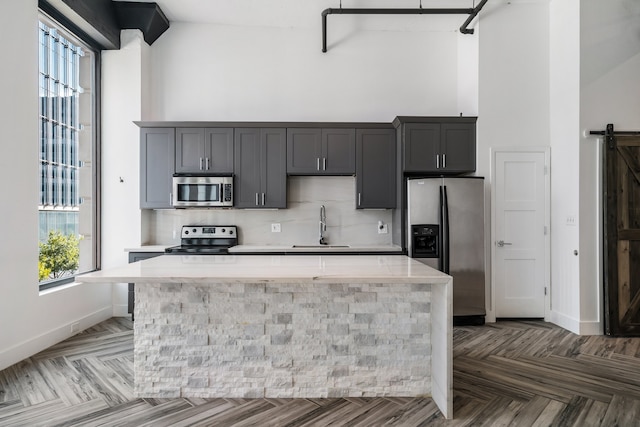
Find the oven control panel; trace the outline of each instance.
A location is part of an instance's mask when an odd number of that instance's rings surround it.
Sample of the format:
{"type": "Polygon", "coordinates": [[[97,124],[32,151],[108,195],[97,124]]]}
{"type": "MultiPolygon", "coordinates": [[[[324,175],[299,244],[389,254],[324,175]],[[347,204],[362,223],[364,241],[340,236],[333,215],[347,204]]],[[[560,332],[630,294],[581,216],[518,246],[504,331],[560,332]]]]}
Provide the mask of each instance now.
{"type": "Polygon", "coordinates": [[[237,230],[236,226],[220,226],[186,225],[182,226],[181,237],[190,239],[197,238],[235,238],[237,235],[237,230]]]}

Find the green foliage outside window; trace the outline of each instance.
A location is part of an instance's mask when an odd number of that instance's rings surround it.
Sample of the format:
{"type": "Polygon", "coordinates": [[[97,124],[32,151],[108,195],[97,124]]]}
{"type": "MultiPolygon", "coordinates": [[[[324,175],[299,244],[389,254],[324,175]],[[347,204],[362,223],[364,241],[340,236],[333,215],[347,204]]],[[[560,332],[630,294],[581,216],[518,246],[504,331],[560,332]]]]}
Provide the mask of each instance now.
{"type": "Polygon", "coordinates": [[[74,234],[64,235],[57,231],[50,231],[46,242],[39,244],[39,260],[38,264],[39,270],[39,280],[56,279],[61,278],[67,275],[71,275],[78,269],[79,261],[79,240],[74,234]]]}

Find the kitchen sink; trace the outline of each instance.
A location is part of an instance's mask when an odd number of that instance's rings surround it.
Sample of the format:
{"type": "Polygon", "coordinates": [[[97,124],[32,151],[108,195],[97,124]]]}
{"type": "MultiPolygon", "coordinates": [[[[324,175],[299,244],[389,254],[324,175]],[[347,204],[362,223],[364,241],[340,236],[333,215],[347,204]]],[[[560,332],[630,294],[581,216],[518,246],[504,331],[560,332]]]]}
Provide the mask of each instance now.
{"type": "Polygon", "coordinates": [[[345,245],[322,245],[316,244],[318,245],[293,245],[292,248],[302,248],[315,249],[330,248],[348,248],[351,246],[345,245]]]}

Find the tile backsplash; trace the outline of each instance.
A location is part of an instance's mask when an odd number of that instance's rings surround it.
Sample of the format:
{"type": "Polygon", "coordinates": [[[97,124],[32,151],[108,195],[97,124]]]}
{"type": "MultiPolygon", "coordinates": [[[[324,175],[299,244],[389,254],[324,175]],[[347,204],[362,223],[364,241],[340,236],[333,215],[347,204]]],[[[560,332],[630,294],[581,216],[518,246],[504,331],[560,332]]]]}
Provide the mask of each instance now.
{"type": "Polygon", "coordinates": [[[232,209],[185,209],[144,211],[142,217],[142,241],[146,244],[179,244],[181,225],[200,225],[205,224],[238,226],[240,244],[249,245],[274,245],[317,244],[319,239],[319,224],[320,206],[325,205],[327,229],[325,239],[329,244],[344,245],[392,245],[392,210],[363,210],[355,209],[355,177],[351,176],[304,177],[303,176],[288,177],[288,209],[274,210],[232,209]],[[389,234],[378,234],[379,221],[388,226],[389,234]],[[271,232],[271,224],[280,224],[281,232],[271,232]]]}

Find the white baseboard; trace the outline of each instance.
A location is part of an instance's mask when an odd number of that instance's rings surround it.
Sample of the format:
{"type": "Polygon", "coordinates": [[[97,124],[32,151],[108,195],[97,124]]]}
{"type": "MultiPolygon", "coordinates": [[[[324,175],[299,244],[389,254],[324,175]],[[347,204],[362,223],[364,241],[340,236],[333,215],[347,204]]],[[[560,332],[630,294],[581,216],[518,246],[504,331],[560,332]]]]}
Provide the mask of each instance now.
{"type": "Polygon", "coordinates": [[[110,305],[76,320],[65,324],[50,330],[35,337],[24,341],[0,352],[0,371],[12,365],[30,357],[76,334],[81,331],[110,318],[113,317],[113,307],[110,305]]]}
{"type": "Polygon", "coordinates": [[[550,322],[570,331],[578,335],[603,335],[603,327],[602,322],[594,321],[581,321],[556,311],[551,311],[550,322]]]}

